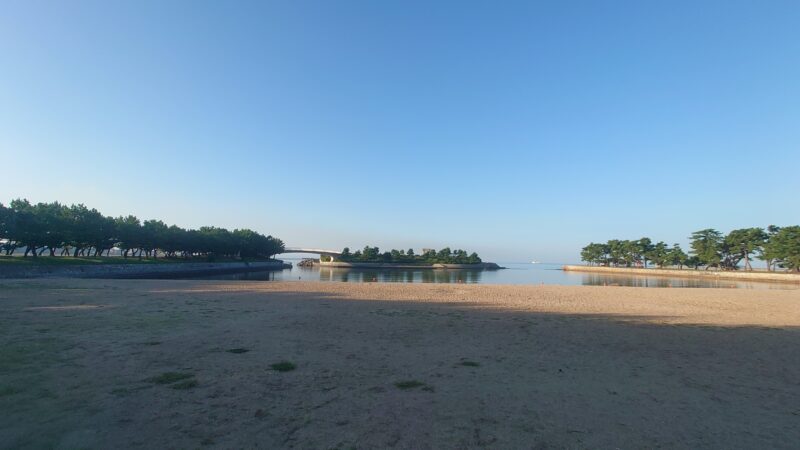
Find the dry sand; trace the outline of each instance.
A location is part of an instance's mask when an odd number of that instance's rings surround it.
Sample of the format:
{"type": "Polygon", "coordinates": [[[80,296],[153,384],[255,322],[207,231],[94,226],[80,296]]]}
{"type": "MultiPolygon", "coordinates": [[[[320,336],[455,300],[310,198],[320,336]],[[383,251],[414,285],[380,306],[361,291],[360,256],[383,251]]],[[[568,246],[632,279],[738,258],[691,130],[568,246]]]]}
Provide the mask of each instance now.
{"type": "Polygon", "coordinates": [[[800,291],[541,286],[517,286],[102,280],[29,280],[0,282],[0,448],[290,448],[797,448],[800,444],[800,291]],[[150,380],[169,371],[185,374],[190,378],[162,385],[150,380]],[[295,371],[279,372],[269,366],[284,359],[297,365],[295,371]],[[420,385],[402,390],[395,383],[414,380],[420,385]]]}

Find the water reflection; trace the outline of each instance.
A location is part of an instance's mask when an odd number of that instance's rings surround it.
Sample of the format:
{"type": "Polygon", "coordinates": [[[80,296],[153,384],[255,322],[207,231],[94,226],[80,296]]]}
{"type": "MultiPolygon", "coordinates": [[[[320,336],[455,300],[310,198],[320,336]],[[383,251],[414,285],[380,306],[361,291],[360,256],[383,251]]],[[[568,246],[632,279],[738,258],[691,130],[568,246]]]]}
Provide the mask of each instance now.
{"type": "Polygon", "coordinates": [[[800,286],[794,287],[791,285],[776,283],[754,282],[711,279],[703,279],[635,276],[624,276],[589,274],[582,274],[582,284],[594,286],[614,286],[637,287],[674,288],[735,288],[758,289],[785,289],[800,288],[800,286]]]}
{"type": "Polygon", "coordinates": [[[280,281],[285,280],[281,270],[273,270],[269,271],[262,271],[246,272],[222,274],[203,274],[179,276],[162,276],[157,278],[178,279],[191,279],[214,280],[238,280],[261,281],[280,281]]]}
{"type": "Polygon", "coordinates": [[[525,264],[503,263],[507,269],[494,271],[466,270],[389,270],[333,268],[316,266],[312,267],[299,267],[295,264],[293,268],[283,270],[204,276],[194,276],[185,278],[227,280],[284,281],[369,282],[474,284],[479,283],[485,284],[572,285],[647,287],[658,288],[735,288],[758,289],[799,289],[800,284],[791,284],[733,281],[713,279],[690,279],[640,276],[608,275],[592,273],[564,272],[558,264],[525,264]]]}
{"type": "Polygon", "coordinates": [[[300,279],[307,279],[314,278],[314,272],[318,272],[318,281],[355,282],[395,282],[418,283],[480,283],[483,271],[477,270],[389,270],[332,268],[322,267],[304,271],[305,277],[300,274],[300,279]]]}

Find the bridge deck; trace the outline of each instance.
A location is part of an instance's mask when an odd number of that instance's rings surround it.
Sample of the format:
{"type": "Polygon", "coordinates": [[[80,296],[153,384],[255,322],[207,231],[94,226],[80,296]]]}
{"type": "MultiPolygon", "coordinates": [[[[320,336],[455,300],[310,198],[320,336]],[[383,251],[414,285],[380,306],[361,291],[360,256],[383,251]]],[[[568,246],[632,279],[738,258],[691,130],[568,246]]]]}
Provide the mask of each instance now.
{"type": "Polygon", "coordinates": [[[341,251],[327,250],[325,249],[309,248],[289,247],[285,247],[283,254],[284,253],[307,253],[324,255],[329,256],[339,256],[342,254],[341,251]]]}

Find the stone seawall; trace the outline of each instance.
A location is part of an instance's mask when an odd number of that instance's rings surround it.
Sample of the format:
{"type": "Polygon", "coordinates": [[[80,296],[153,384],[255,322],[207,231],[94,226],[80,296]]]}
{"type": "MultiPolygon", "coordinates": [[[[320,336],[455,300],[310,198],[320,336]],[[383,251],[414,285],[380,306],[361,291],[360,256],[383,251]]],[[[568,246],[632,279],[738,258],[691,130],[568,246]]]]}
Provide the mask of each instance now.
{"type": "Polygon", "coordinates": [[[47,266],[36,266],[0,267],[0,279],[23,278],[149,278],[163,278],[173,276],[195,276],[246,272],[266,270],[279,270],[292,267],[280,260],[257,262],[181,263],[112,264],[47,266]]]}
{"type": "Polygon", "coordinates": [[[571,265],[566,265],[561,268],[566,271],[588,272],[645,276],[659,276],[664,277],[689,278],[722,279],[748,281],[780,282],[787,283],[800,283],[800,274],[789,273],[785,272],[743,272],[729,271],[678,269],[650,269],[595,266],[571,265]]]}
{"type": "Polygon", "coordinates": [[[462,264],[437,264],[425,265],[405,264],[383,263],[374,263],[358,262],[354,263],[334,261],[332,262],[313,262],[321,267],[340,268],[358,268],[381,269],[447,269],[495,270],[502,269],[498,264],[494,263],[462,264]]]}

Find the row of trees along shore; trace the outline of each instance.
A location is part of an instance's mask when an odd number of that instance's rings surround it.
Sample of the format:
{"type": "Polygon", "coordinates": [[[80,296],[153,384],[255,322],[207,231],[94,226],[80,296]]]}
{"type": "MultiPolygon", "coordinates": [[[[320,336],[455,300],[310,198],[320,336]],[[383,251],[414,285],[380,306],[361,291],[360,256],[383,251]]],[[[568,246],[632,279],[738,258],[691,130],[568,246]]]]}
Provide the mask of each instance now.
{"type": "Polygon", "coordinates": [[[157,220],[140,221],[137,217],[130,215],[113,218],[103,215],[95,209],[90,209],[82,204],[67,206],[57,202],[31,204],[28,200],[16,199],[7,207],[0,203],[0,239],[4,239],[0,250],[7,255],[13,255],[16,249],[25,247],[24,256],[38,257],[48,250],[50,256],[96,256],[109,255],[113,248],[119,248],[123,257],[149,257],[156,258],[159,253],[170,258],[180,257],[185,258],[202,256],[211,259],[216,257],[239,258],[269,258],[284,251],[282,240],[247,229],[228,230],[216,227],[204,227],[189,230],[157,220]]]}
{"type": "Polygon", "coordinates": [[[779,227],[771,225],[766,228],[749,228],[733,230],[726,235],[714,229],[706,229],[694,232],[690,238],[691,249],[688,255],[677,243],[670,247],[663,242],[652,243],[651,239],[645,237],[638,240],[611,240],[606,243],[591,243],[581,250],[581,259],[591,265],[633,267],[648,267],[649,261],[661,268],[671,266],[699,268],[717,268],[725,270],[738,270],[743,261],[745,270],[752,270],[751,262],[754,257],[765,262],[768,271],[773,271],[779,268],[800,272],[800,226],[779,227]]]}
{"type": "Polygon", "coordinates": [[[347,247],[342,250],[342,255],[336,259],[345,262],[365,262],[388,263],[427,264],[477,264],[482,262],[480,257],[474,252],[470,254],[463,250],[452,250],[448,247],[438,251],[430,249],[419,255],[415,254],[413,249],[404,250],[392,250],[381,253],[378,247],[365,246],[363,250],[358,250],[352,253],[347,247]]]}

